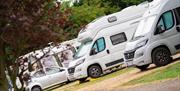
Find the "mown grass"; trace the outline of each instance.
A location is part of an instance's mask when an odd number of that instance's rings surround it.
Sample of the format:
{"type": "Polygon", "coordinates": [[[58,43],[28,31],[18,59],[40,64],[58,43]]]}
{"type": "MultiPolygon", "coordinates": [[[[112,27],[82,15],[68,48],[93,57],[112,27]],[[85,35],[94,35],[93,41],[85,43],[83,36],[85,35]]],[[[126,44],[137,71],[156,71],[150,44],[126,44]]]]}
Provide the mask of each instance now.
{"type": "MultiPolygon", "coordinates": [[[[76,84],[72,85],[67,84],[67,87],[66,84],[64,88],[63,86],[55,90],[56,91],[74,91],[82,88],[96,83],[99,82],[103,81],[104,80],[118,76],[122,74],[130,71],[136,69],[134,68],[126,68],[121,70],[108,74],[103,76],[95,79],[89,79],[89,82],[87,82],[79,84],[78,81],[74,82],[76,84]]],[[[73,84],[72,82],[71,84],[73,84]]]]}
{"type": "Polygon", "coordinates": [[[180,62],[177,63],[172,65],[164,69],[160,69],[150,74],[145,75],[141,77],[130,81],[124,84],[123,85],[123,86],[132,85],[146,83],[160,80],[169,79],[173,78],[180,77],[180,62]]]}

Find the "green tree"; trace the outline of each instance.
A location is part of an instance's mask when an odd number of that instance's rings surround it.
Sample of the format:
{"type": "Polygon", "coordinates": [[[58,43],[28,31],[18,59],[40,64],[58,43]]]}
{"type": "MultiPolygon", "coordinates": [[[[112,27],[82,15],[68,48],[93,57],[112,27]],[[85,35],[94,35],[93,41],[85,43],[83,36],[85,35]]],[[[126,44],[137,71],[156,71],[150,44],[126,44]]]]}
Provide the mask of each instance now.
{"type": "Polygon", "coordinates": [[[74,38],[78,36],[77,35],[80,29],[95,19],[102,16],[113,13],[118,11],[117,7],[113,6],[109,6],[110,3],[108,2],[103,2],[100,0],[80,0],[79,2],[75,2],[73,6],[70,7],[66,4],[68,3],[64,3],[65,10],[66,9],[70,9],[71,11],[71,16],[70,14],[69,19],[72,23],[73,21],[73,25],[66,29],[64,30],[69,31],[69,36],[70,38],[74,38]]]}
{"type": "MultiPolygon", "coordinates": [[[[86,25],[95,19],[102,16],[112,14],[112,13],[120,11],[122,9],[132,5],[136,5],[143,2],[145,0],[77,0],[72,7],[66,7],[66,8],[70,8],[72,10],[71,14],[69,18],[72,23],[73,21],[73,26],[71,26],[69,27],[69,31],[71,31],[70,34],[76,33],[73,35],[77,35],[79,30],[86,25]],[[75,31],[77,32],[72,32],[75,31]]],[[[66,5],[67,6],[67,2],[66,5]]]]}
{"type": "MultiPolygon", "coordinates": [[[[7,81],[5,73],[5,70],[8,70],[9,74],[14,86],[15,90],[15,91],[19,90],[16,87],[15,82],[18,72],[18,63],[16,59],[20,56],[37,49],[42,48],[48,43],[51,42],[60,42],[65,40],[69,36],[63,29],[71,25],[71,23],[68,19],[68,17],[70,13],[70,11],[66,10],[62,12],[61,9],[61,5],[60,3],[56,3],[52,0],[1,0],[0,3],[0,91],[7,91],[7,81]],[[14,69],[10,69],[10,68],[10,67],[14,69]]],[[[24,88],[20,89],[21,90],[24,88]]]]}

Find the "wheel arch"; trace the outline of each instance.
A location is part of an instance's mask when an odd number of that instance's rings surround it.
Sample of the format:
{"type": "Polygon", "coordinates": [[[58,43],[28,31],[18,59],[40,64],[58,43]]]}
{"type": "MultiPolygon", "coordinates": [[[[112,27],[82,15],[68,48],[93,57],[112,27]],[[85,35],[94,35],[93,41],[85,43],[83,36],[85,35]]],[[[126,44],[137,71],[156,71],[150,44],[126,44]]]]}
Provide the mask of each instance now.
{"type": "Polygon", "coordinates": [[[99,63],[96,63],[89,65],[87,69],[87,74],[89,78],[89,72],[88,71],[90,67],[95,65],[100,67],[103,74],[103,71],[101,65],[99,63]]]}
{"type": "Polygon", "coordinates": [[[35,87],[39,87],[41,91],[42,91],[42,87],[39,85],[35,85],[31,88],[31,91],[32,91],[33,88],[35,87]]]}
{"type": "MultiPolygon", "coordinates": [[[[151,58],[152,60],[152,55],[154,51],[158,48],[166,48],[169,52],[171,54],[172,56],[172,54],[168,46],[164,45],[160,45],[152,49],[151,54],[151,58]]],[[[152,61],[153,63],[153,60],[152,61]]]]}

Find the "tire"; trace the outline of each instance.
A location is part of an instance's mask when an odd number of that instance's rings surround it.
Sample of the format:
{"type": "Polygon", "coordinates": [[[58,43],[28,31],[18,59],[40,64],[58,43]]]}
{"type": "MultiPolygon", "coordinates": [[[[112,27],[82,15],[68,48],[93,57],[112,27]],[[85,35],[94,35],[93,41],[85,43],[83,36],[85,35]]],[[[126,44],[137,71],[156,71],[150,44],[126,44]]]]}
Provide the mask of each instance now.
{"type": "Polygon", "coordinates": [[[100,68],[101,67],[97,65],[93,65],[89,67],[88,70],[88,75],[92,78],[96,78],[100,77],[102,73],[102,69],[100,68]]]}
{"type": "Polygon", "coordinates": [[[152,54],[152,60],[153,62],[157,67],[164,66],[171,62],[172,58],[171,59],[171,54],[168,49],[163,47],[158,47],[160,48],[155,49],[152,54]]]}
{"type": "Polygon", "coordinates": [[[34,86],[31,91],[42,91],[41,87],[37,86],[34,86]]]}
{"type": "Polygon", "coordinates": [[[136,67],[142,71],[148,70],[147,69],[149,65],[148,63],[147,65],[137,66],[136,67]]]}

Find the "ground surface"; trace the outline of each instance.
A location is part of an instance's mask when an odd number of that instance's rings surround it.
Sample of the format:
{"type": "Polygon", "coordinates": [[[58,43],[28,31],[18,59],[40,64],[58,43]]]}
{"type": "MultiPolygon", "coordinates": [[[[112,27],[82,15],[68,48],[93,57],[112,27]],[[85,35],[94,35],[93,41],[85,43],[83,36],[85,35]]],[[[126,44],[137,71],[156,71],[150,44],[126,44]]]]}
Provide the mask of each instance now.
{"type": "Polygon", "coordinates": [[[164,81],[156,82],[149,84],[139,86],[126,88],[117,88],[110,91],[180,91],[180,78],[175,78],[177,79],[173,79],[164,81]]]}
{"type": "MultiPolygon", "coordinates": [[[[157,68],[153,65],[151,65],[151,67],[146,71],[142,72],[138,70],[133,70],[129,72],[118,76],[110,79],[108,79],[98,83],[85,87],[78,90],[76,91],[114,91],[114,90],[121,91],[120,88],[123,88],[123,86],[120,86],[123,84],[134,79],[138,78],[147,74],[149,74],[158,70],[158,69],[162,69],[174,64],[180,61],[177,61],[167,66],[159,68],[157,68]],[[120,89],[118,90],[116,89],[118,88],[120,89]]],[[[142,90],[137,88],[137,90],[135,90],[136,91],[140,91],[138,90],[144,91],[142,90]]],[[[160,91],[158,90],[147,90],[150,91],[160,91]]],[[[133,89],[132,90],[128,90],[127,91],[135,91],[133,89]]],[[[179,79],[177,82],[180,81],[180,77],[179,79]]],[[[168,90],[166,91],[170,91],[172,90],[168,90]]],[[[176,83],[175,81],[173,84],[176,83]]],[[[127,90],[124,90],[122,91],[126,91],[127,90]]],[[[146,90],[148,87],[147,85],[147,87],[146,90]]],[[[141,88],[140,86],[139,88],[141,88]]],[[[179,86],[180,88],[180,85],[179,86]]]]}
{"type": "MultiPolygon", "coordinates": [[[[141,72],[141,71],[137,69],[131,70],[121,75],[116,76],[112,78],[106,79],[102,81],[92,84],[76,89],[67,89],[68,87],[68,84],[67,86],[63,86],[54,90],[55,91],[70,91],[68,90],[77,91],[180,91],[180,77],[174,78],[176,79],[171,79],[163,81],[159,81],[148,84],[141,84],[137,86],[130,86],[126,87],[122,85],[132,80],[143,76],[149,74],[158,70],[159,69],[163,69],[174,64],[175,64],[180,61],[179,59],[174,62],[168,65],[163,67],[157,68],[153,65],[151,65],[147,71],[145,71],[141,72]]],[[[78,84],[79,83],[75,82],[70,85],[69,86],[78,86],[78,84]]],[[[177,56],[180,57],[180,55],[177,56]]],[[[85,84],[87,83],[82,83],[85,84]]]]}

